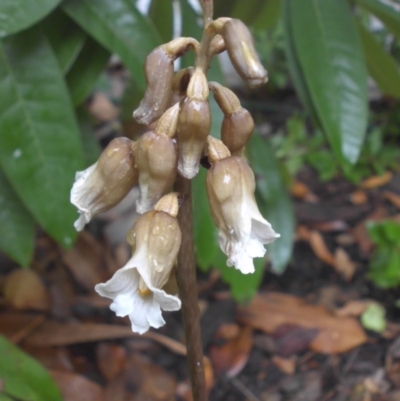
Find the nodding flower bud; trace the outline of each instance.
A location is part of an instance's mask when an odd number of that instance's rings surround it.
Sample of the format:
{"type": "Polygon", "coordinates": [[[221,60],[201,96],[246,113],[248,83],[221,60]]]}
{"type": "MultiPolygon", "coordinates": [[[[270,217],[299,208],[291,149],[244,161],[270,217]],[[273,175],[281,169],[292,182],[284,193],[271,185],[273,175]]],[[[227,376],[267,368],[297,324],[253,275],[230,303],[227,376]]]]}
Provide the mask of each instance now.
{"type": "Polygon", "coordinates": [[[76,173],[76,180],[71,190],[71,203],[79,209],[80,216],[74,225],[77,231],[82,231],[85,225],[95,216],[110,209],[121,201],[128,193],[138,181],[138,172],[135,166],[135,157],[134,150],[136,144],[127,138],[121,137],[112,140],[102,153],[98,161],[87,169],[76,173]]]}
{"type": "Polygon", "coordinates": [[[213,91],[215,99],[224,114],[224,117],[221,129],[221,138],[224,143],[229,149],[232,155],[241,155],[246,144],[251,137],[254,129],[254,121],[250,113],[242,107],[238,98],[231,90],[215,82],[210,82],[208,87],[213,91]]]}
{"type": "Polygon", "coordinates": [[[241,21],[237,19],[231,19],[223,25],[221,33],[224,39],[229,56],[233,65],[240,76],[248,83],[250,87],[257,87],[266,83],[268,79],[267,72],[262,65],[256,52],[251,34],[245,24],[241,21]]]}
{"type": "MultiPolygon", "coordinates": [[[[141,334],[147,331],[150,327],[159,328],[165,324],[161,311],[174,311],[180,309],[181,303],[177,295],[176,286],[170,285],[173,280],[173,269],[181,243],[182,235],[176,216],[170,214],[168,210],[152,210],[139,217],[127,236],[127,241],[131,245],[133,253],[130,259],[125,266],[118,270],[108,282],[97,285],[95,289],[100,295],[114,300],[109,308],[114,311],[118,317],[129,316],[133,331],[141,334]]],[[[161,198],[160,203],[165,204],[177,204],[177,193],[167,195],[168,199],[161,198]]]]}
{"type": "Polygon", "coordinates": [[[187,88],[194,71],[194,67],[188,67],[179,71],[174,75],[172,87],[172,93],[170,101],[171,106],[178,102],[182,101],[186,96],[187,88]]]}
{"type": "Polygon", "coordinates": [[[199,171],[199,164],[206,141],[211,128],[211,113],[208,101],[209,90],[206,77],[202,70],[196,69],[192,76],[187,89],[187,96],[182,103],[177,130],[178,134],[179,152],[178,169],[181,175],[191,180],[199,171]]]}
{"type": "Polygon", "coordinates": [[[188,50],[197,46],[198,42],[192,38],[177,38],[168,43],[158,47],[151,52],[148,56],[145,63],[146,92],[138,108],[134,111],[133,116],[138,123],[147,125],[159,118],[165,110],[168,104],[170,97],[173,81],[173,63],[175,59],[185,54],[188,50]]]}
{"type": "Polygon", "coordinates": [[[155,131],[150,131],[146,133],[138,140],[136,150],[136,164],[139,171],[139,180],[140,196],[136,203],[137,212],[142,214],[153,208],[159,199],[169,191],[175,181],[177,169],[177,149],[175,140],[171,138],[175,135],[179,111],[179,104],[176,104],[165,112],[158,122],[155,131]]]}
{"type": "Polygon", "coordinates": [[[219,230],[219,244],[222,251],[228,256],[227,265],[233,266],[245,274],[254,273],[253,257],[263,257],[266,251],[262,245],[273,242],[280,235],[275,233],[268,221],[263,218],[259,211],[254,197],[255,185],[254,174],[244,159],[235,156],[231,156],[216,161],[208,171],[206,181],[208,198],[213,219],[219,230]]]}

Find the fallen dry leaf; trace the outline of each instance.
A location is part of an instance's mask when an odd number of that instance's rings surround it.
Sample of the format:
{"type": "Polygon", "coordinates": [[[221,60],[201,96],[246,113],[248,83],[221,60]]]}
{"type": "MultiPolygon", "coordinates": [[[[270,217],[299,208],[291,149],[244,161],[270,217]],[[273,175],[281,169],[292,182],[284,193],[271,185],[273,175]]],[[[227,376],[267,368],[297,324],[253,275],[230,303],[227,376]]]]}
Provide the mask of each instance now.
{"type": "Polygon", "coordinates": [[[348,225],[345,221],[339,220],[333,220],[331,221],[323,222],[319,223],[311,224],[312,229],[319,231],[326,232],[337,232],[344,231],[348,229],[348,225]]]}
{"type": "Polygon", "coordinates": [[[4,294],[4,300],[7,305],[19,310],[32,310],[47,311],[50,307],[49,295],[44,285],[36,272],[30,269],[28,270],[16,269],[5,278],[3,290],[4,294]]]}
{"type": "Polygon", "coordinates": [[[52,370],[51,369],[50,373],[52,377],[55,381],[60,389],[64,401],[103,401],[104,391],[102,387],[95,383],[87,379],[83,376],[67,372],[63,372],[52,370]]]}
{"type": "Polygon", "coordinates": [[[385,365],[386,373],[389,378],[396,388],[400,388],[400,338],[397,338],[391,345],[388,350],[386,356],[385,365]]]}
{"type": "Polygon", "coordinates": [[[357,320],[352,318],[344,318],[338,317],[328,311],[321,306],[308,304],[303,300],[293,296],[272,292],[270,293],[257,295],[248,306],[239,308],[239,313],[238,317],[239,321],[254,328],[260,329],[268,333],[274,333],[281,325],[296,325],[301,327],[319,330],[315,338],[310,344],[310,348],[315,351],[326,354],[333,354],[346,352],[366,342],[367,338],[366,334],[357,320]]]}
{"type": "Polygon", "coordinates": [[[310,234],[309,239],[310,245],[315,255],[321,260],[325,263],[330,265],[334,265],[334,257],[327,247],[324,240],[322,235],[317,231],[311,231],[310,234]]]}
{"type": "Polygon", "coordinates": [[[238,335],[221,346],[212,346],[209,352],[209,355],[213,365],[215,373],[219,376],[225,374],[229,379],[234,377],[246,366],[253,343],[253,335],[251,327],[246,326],[239,331],[238,335]]]}
{"type": "Polygon", "coordinates": [[[306,351],[311,343],[316,337],[318,333],[318,329],[313,329],[300,327],[296,325],[288,324],[283,324],[277,328],[277,330],[273,333],[275,353],[282,357],[287,358],[297,353],[306,351]]]}
{"type": "Polygon", "coordinates": [[[216,333],[216,337],[225,340],[230,340],[234,339],[238,337],[240,333],[240,326],[234,323],[223,323],[218,329],[216,333]]]}
{"type": "Polygon", "coordinates": [[[368,198],[364,190],[357,190],[351,194],[350,197],[350,201],[355,205],[360,205],[366,203],[368,200],[368,198]]]}
{"type": "Polygon", "coordinates": [[[103,249],[93,237],[86,231],[82,231],[79,235],[77,240],[73,248],[69,250],[62,250],[62,260],[71,272],[76,281],[85,289],[90,292],[94,292],[94,286],[99,283],[105,281],[106,277],[106,271],[103,254],[103,249]]]}
{"type": "Polygon", "coordinates": [[[364,313],[364,311],[375,301],[367,300],[356,300],[354,301],[350,301],[340,308],[335,311],[336,316],[341,317],[358,317],[364,313]]]}
{"type": "Polygon", "coordinates": [[[357,264],[352,261],[347,253],[344,249],[339,247],[335,250],[334,259],[334,269],[340,274],[341,274],[346,281],[350,281],[352,279],[357,268],[357,264]]]}
{"type": "Polygon", "coordinates": [[[288,375],[290,375],[294,373],[296,369],[296,357],[284,358],[276,355],[272,357],[272,361],[278,368],[280,370],[284,373],[288,375]]]}
{"type": "Polygon", "coordinates": [[[393,177],[393,173],[389,171],[388,171],[381,175],[377,176],[373,176],[363,181],[360,186],[364,189],[371,189],[379,187],[384,185],[391,181],[392,177],[393,177]]]}
{"type": "Polygon", "coordinates": [[[298,225],[296,232],[296,239],[304,241],[309,241],[310,239],[310,231],[306,226],[302,225],[298,225]]]}
{"type": "Polygon", "coordinates": [[[127,358],[126,350],[121,346],[104,342],[102,342],[96,346],[96,358],[98,367],[103,376],[107,381],[111,381],[117,378],[124,371],[126,366],[127,358]]]}
{"type": "Polygon", "coordinates": [[[135,354],[129,359],[126,373],[127,389],[135,389],[135,400],[140,401],[175,401],[176,383],[173,377],[164,370],[150,361],[146,358],[138,354],[135,354]]]}
{"type": "Polygon", "coordinates": [[[398,195],[392,192],[386,191],[383,193],[383,197],[390,202],[396,207],[399,209],[400,209],[400,195],[398,195]]]}
{"type": "Polygon", "coordinates": [[[317,203],[319,200],[317,196],[303,183],[297,181],[292,185],[290,189],[290,193],[296,198],[308,202],[313,203],[317,203]]]}

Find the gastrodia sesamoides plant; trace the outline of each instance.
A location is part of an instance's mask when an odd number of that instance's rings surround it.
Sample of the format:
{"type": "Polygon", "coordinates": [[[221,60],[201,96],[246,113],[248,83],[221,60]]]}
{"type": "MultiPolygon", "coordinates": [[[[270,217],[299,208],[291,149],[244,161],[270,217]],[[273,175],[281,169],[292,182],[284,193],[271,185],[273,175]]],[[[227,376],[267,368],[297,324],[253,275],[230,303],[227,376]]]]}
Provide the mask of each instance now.
{"type": "Polygon", "coordinates": [[[140,194],[136,206],[140,215],[126,238],[132,249],[132,256],[125,266],[118,270],[106,283],[97,285],[95,289],[101,295],[112,299],[111,309],[119,316],[129,316],[133,332],[144,333],[151,327],[158,328],[164,324],[162,312],[178,310],[182,306],[175,287],[175,266],[183,235],[177,219],[179,203],[186,201],[183,195],[172,191],[178,175],[188,180],[194,179],[200,168],[200,160],[207,158],[210,166],[204,189],[207,193],[212,216],[219,233],[219,246],[227,256],[227,264],[247,275],[254,272],[253,257],[263,257],[266,251],[264,245],[272,242],[279,236],[259,212],[254,195],[255,177],[245,156],[245,145],[253,133],[254,122],[249,112],[241,106],[239,99],[232,91],[216,82],[208,82],[206,74],[212,57],[226,50],[234,67],[242,78],[253,88],[267,82],[267,74],[256,53],[250,32],[239,19],[219,18],[206,24],[204,37],[200,43],[195,38],[178,38],[153,50],[147,58],[144,66],[147,88],[143,99],[133,115],[137,122],[147,125],[154,123],[154,129],[146,132],[135,142],[125,138],[117,138],[105,149],[98,162],[84,171],[77,173],[76,180],[71,192],[71,201],[81,214],[74,226],[80,231],[92,217],[109,209],[121,201],[134,185],[138,184],[140,194]],[[210,91],[224,114],[221,130],[221,141],[210,136],[212,118],[209,103],[210,91]],[[196,52],[196,65],[174,72],[174,61],[189,51],[196,52]]]}

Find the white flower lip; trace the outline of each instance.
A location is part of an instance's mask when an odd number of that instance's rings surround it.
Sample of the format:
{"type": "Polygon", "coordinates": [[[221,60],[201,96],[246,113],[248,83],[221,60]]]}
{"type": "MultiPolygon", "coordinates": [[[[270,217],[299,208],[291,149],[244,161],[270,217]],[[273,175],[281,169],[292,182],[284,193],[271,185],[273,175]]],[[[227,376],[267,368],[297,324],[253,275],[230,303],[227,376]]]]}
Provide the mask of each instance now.
{"type": "Polygon", "coordinates": [[[142,252],[134,254],[124,267],[118,270],[110,280],[105,283],[96,285],[95,289],[98,294],[108,298],[113,299],[110,309],[115,312],[117,316],[122,317],[129,316],[131,323],[132,331],[142,334],[149,330],[150,327],[158,328],[166,324],[160,311],[175,311],[180,309],[181,305],[180,299],[176,296],[168,294],[162,289],[155,287],[151,281],[150,271],[147,265],[147,256],[145,252],[142,252]],[[147,295],[143,296],[139,294],[139,283],[141,277],[151,292],[147,295]]]}

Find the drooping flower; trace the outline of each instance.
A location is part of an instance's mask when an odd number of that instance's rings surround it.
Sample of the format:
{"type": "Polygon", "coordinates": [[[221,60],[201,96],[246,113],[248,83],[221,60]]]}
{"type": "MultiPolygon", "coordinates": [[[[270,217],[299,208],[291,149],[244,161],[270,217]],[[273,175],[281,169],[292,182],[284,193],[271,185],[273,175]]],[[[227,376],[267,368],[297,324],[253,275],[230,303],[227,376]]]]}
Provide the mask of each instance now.
{"type": "Polygon", "coordinates": [[[228,256],[227,265],[232,266],[246,274],[255,272],[253,258],[264,256],[266,251],[263,245],[271,243],[280,236],[273,229],[270,223],[263,218],[257,206],[254,195],[255,187],[255,178],[251,169],[243,158],[235,156],[230,156],[229,150],[218,140],[209,137],[207,153],[212,166],[207,173],[207,191],[212,217],[219,231],[219,244],[222,251],[228,256]]]}
{"type": "Polygon", "coordinates": [[[70,202],[78,209],[80,216],[74,224],[77,231],[82,231],[84,227],[93,217],[110,209],[119,203],[138,182],[138,172],[135,166],[135,143],[127,138],[122,137],[113,139],[102,153],[98,161],[87,169],[76,173],[75,182],[71,190],[70,202]]]}
{"type": "Polygon", "coordinates": [[[113,299],[110,309],[114,311],[120,317],[129,316],[133,331],[142,334],[151,327],[158,328],[165,324],[161,311],[175,311],[180,309],[181,301],[176,295],[167,293],[166,287],[171,278],[174,266],[181,242],[181,232],[176,217],[178,209],[177,193],[173,193],[162,197],[153,210],[146,213],[139,217],[127,237],[128,242],[132,246],[133,254],[131,258],[124,267],[118,270],[110,280],[105,283],[96,285],[95,290],[102,296],[113,299]]]}

